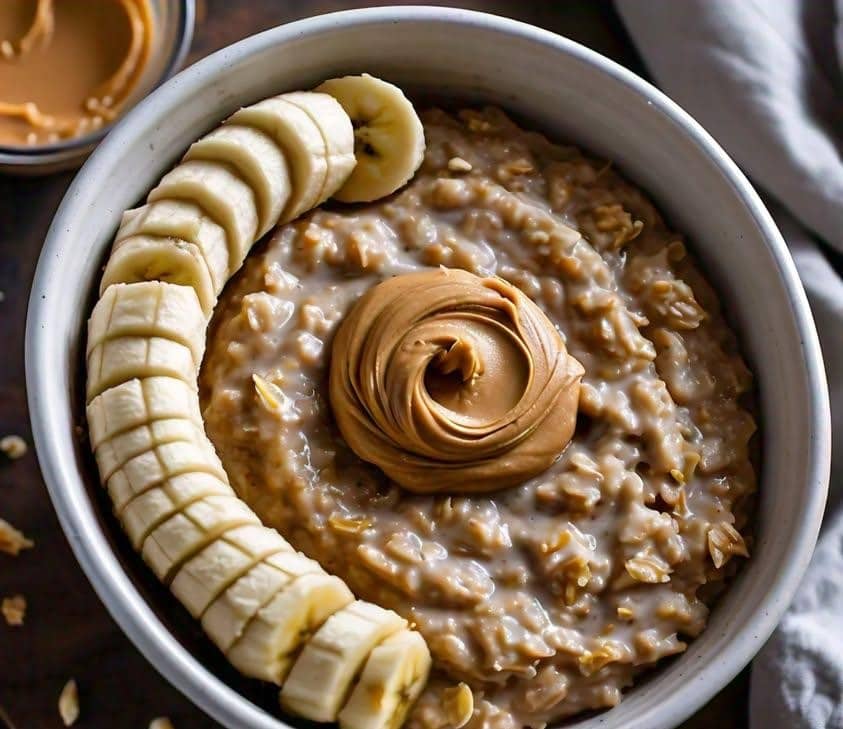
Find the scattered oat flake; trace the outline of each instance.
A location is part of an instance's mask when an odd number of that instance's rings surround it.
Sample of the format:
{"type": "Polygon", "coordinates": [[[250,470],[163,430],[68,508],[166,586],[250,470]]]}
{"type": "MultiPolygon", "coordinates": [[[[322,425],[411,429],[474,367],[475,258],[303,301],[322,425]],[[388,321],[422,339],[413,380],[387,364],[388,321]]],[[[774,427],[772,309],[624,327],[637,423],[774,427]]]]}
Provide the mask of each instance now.
{"type": "Polygon", "coordinates": [[[25,455],[28,449],[26,442],[20,436],[14,435],[9,435],[0,439],[0,450],[12,459],[18,459],[25,455]]]}
{"type": "Polygon", "coordinates": [[[34,547],[34,542],[25,537],[23,533],[18,530],[6,521],[0,518],[0,552],[4,552],[13,556],[17,556],[21,550],[34,547]]]}
{"type": "Polygon", "coordinates": [[[27,604],[25,598],[21,595],[16,595],[9,597],[4,597],[0,606],[0,610],[9,626],[19,626],[23,625],[27,604]]]}
{"type": "Polygon", "coordinates": [[[63,688],[58,701],[58,710],[63,722],[66,727],[74,724],[77,720],[79,716],[79,709],[78,690],[77,685],[74,679],[70,679],[63,688]]]}
{"type": "Polygon", "coordinates": [[[159,717],[152,720],[149,725],[149,729],[174,729],[173,725],[170,720],[166,717],[159,717]]]}
{"type": "Polygon", "coordinates": [[[1,704],[0,707],[0,724],[8,729],[16,729],[16,728],[7,712],[1,704]]]}

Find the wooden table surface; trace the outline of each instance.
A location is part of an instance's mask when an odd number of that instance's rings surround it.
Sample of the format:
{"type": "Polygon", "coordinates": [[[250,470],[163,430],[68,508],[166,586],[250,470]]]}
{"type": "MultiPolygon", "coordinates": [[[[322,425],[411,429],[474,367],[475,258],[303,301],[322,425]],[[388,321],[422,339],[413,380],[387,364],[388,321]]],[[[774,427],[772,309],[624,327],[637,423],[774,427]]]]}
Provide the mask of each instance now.
{"type": "MultiPolygon", "coordinates": [[[[29,603],[24,627],[9,627],[0,619],[0,727],[5,721],[11,729],[38,729],[62,726],[55,707],[60,690],[69,677],[78,680],[82,715],[76,726],[91,729],[145,729],[153,716],[168,715],[177,729],[193,729],[218,726],[165,681],[125,637],[99,601],[71,553],[49,501],[32,448],[27,455],[12,462],[0,456],[0,515],[24,531],[36,545],[16,558],[0,554],[0,597],[21,593],[29,603]]],[[[40,248],[50,220],[74,173],[64,173],[42,178],[0,177],[0,288],[5,294],[0,306],[0,334],[5,355],[0,356],[0,435],[19,434],[31,444],[25,392],[23,344],[27,299],[40,248]]],[[[517,18],[568,36],[643,74],[644,70],[609,3],[602,0],[558,0],[554,2],[499,1],[451,3],[517,18]]],[[[236,40],[287,21],[366,3],[265,0],[199,0],[196,31],[190,57],[191,62],[236,40]]],[[[738,729],[747,726],[748,674],[746,670],[682,728],[738,729]]]]}

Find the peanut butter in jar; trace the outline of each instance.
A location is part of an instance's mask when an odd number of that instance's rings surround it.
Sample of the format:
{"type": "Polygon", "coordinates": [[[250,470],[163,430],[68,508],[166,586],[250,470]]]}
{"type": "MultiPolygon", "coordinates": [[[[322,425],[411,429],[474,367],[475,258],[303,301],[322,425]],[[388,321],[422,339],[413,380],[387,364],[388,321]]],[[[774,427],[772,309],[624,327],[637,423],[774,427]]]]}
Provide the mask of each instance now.
{"type": "Polygon", "coordinates": [[[142,76],[148,62],[154,32],[153,15],[148,0],[3,0],[0,4],[0,147],[31,147],[51,144],[90,133],[114,120],[120,113],[142,76]]]}

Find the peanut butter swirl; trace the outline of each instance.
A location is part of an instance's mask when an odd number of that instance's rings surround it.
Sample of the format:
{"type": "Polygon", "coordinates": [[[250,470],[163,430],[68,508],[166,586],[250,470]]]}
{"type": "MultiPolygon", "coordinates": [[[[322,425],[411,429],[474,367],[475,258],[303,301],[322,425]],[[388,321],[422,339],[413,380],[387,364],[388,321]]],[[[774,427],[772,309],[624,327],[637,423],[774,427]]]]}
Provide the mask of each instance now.
{"type": "Polygon", "coordinates": [[[568,354],[559,333],[537,305],[516,288],[499,278],[481,278],[465,271],[440,268],[394,277],[369,290],[355,305],[338,329],[333,345],[330,373],[330,400],[342,436],[359,457],[380,467],[389,477],[410,491],[421,493],[448,491],[492,491],[519,483],[551,466],[574,433],[582,365],[568,354]]]}

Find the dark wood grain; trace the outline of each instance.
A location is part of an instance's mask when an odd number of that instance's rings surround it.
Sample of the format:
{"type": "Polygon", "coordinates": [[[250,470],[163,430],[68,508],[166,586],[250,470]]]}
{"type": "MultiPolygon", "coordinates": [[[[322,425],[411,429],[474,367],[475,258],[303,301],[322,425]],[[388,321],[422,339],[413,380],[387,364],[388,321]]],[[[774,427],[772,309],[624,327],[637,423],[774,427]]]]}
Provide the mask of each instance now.
{"type": "MultiPolygon", "coordinates": [[[[25,595],[29,603],[25,626],[11,629],[0,620],[0,704],[16,729],[37,729],[61,726],[55,703],[65,680],[74,676],[80,686],[81,718],[77,725],[84,729],[145,728],[154,716],[170,715],[177,729],[198,729],[217,725],[166,683],[134,648],[104,609],[75,561],[52,510],[33,452],[13,463],[0,459],[0,515],[25,531],[37,544],[16,559],[0,554],[0,597],[17,593],[25,595]]],[[[6,296],[0,307],[0,435],[18,433],[31,443],[26,405],[23,353],[23,338],[28,292],[43,239],[53,213],[72,178],[71,172],[37,179],[0,177],[0,288],[6,296]]],[[[487,2],[450,3],[517,18],[569,36],[643,74],[643,68],[609,3],[584,0],[561,2],[519,2],[515,0],[494,0],[487,2]]],[[[259,0],[200,0],[196,34],[190,57],[191,62],[240,38],[288,21],[366,3],[259,0]]],[[[746,727],[748,675],[745,671],[706,707],[685,724],[683,729],[742,729],[746,727]]]]}

